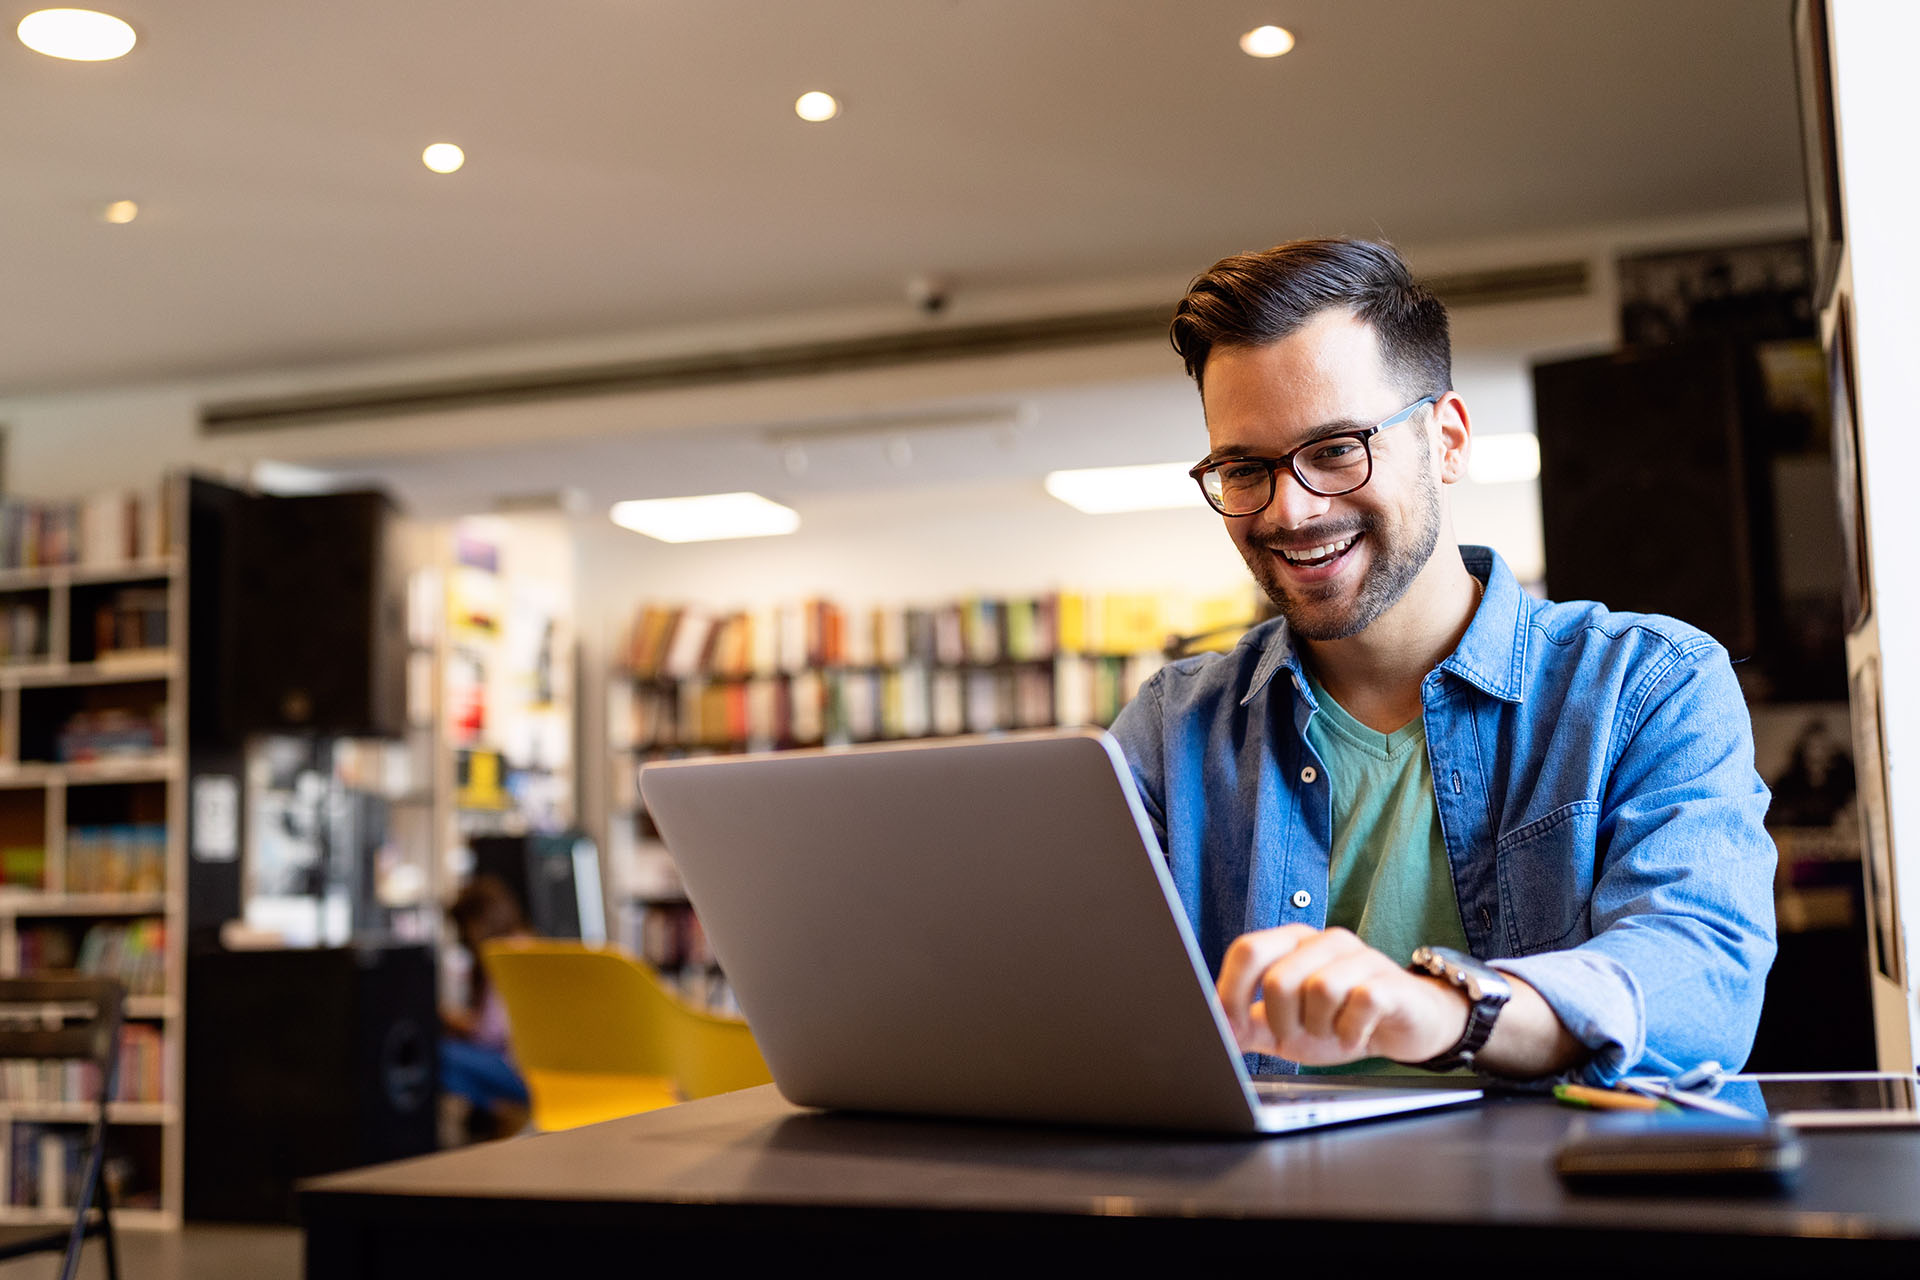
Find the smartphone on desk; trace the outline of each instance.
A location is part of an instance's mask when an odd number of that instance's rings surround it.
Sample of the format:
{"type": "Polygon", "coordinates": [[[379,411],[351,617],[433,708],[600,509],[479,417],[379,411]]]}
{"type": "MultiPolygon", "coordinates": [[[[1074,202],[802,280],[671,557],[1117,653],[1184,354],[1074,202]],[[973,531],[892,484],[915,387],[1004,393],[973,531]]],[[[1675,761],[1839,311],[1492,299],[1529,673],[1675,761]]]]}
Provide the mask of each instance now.
{"type": "Polygon", "coordinates": [[[1554,1169],[1571,1190],[1695,1190],[1706,1193],[1776,1192],[1790,1187],[1804,1157],[1800,1140],[1792,1127],[1768,1120],[1671,1113],[1611,1113],[1582,1118],[1556,1152],[1554,1169]]]}

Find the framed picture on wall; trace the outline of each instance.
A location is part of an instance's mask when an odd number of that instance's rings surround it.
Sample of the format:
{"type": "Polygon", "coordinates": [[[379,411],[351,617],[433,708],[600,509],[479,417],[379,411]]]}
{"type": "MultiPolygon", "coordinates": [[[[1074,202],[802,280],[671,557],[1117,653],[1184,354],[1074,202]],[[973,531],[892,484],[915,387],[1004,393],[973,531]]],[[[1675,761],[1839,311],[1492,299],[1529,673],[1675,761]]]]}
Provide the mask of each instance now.
{"type": "Polygon", "coordinates": [[[1843,238],[1843,223],[1835,128],[1826,0],[1796,0],[1793,13],[1795,63],[1813,266],[1812,293],[1815,310],[1825,309],[1837,277],[1843,238]]]}
{"type": "Polygon", "coordinates": [[[1854,403],[1850,321],[1850,298],[1844,293],[1837,296],[1828,360],[1832,444],[1840,533],[1846,564],[1842,588],[1843,622],[1848,633],[1856,632],[1872,611],[1872,584],[1868,547],[1861,443],[1854,403]]]}
{"type": "Polygon", "coordinates": [[[1904,971],[1884,761],[1884,729],[1882,720],[1877,657],[1868,657],[1853,677],[1851,689],[1851,712],[1855,745],[1856,796],[1861,818],[1862,860],[1867,901],[1866,909],[1873,961],[1878,972],[1904,989],[1904,971]]]}

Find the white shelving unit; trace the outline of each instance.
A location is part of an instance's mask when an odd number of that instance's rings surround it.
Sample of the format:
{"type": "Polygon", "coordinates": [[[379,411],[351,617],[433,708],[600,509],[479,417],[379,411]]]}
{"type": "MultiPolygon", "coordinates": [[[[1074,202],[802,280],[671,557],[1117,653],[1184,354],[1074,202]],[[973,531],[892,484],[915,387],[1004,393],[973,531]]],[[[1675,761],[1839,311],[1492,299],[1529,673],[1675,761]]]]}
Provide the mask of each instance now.
{"type": "MultiPolygon", "coordinates": [[[[66,925],[77,942],[93,924],[156,920],[164,931],[160,990],[130,995],[124,1012],[129,1023],[157,1027],[161,1045],[160,1098],[110,1104],[109,1121],[135,1153],[136,1182],[126,1189],[155,1204],[116,1210],[116,1222],[128,1228],[177,1226],[181,1216],[183,1164],[182,1091],[185,894],[186,591],[182,558],[171,556],[107,565],[76,565],[0,571],[0,600],[44,608],[44,651],[0,665],[0,844],[44,848],[44,868],[37,884],[0,883],[0,975],[19,975],[23,932],[66,925]],[[72,883],[75,827],[134,823],[165,828],[160,885],[135,892],[76,891],[72,883]],[[159,692],[163,743],[152,752],[79,761],[61,761],[54,718],[84,707],[112,707],[118,686],[128,686],[126,706],[147,705],[159,692]],[[165,590],[168,646],[95,654],[95,644],[76,632],[76,604],[102,603],[121,587],[165,590]]],[[[0,1099],[0,1152],[11,1154],[17,1124],[87,1124],[92,1111],[82,1102],[0,1099]]],[[[71,1209],[14,1204],[11,1181],[0,1185],[0,1224],[69,1221],[71,1209]]],[[[175,531],[185,528],[179,487],[170,484],[165,493],[175,531]]]]}

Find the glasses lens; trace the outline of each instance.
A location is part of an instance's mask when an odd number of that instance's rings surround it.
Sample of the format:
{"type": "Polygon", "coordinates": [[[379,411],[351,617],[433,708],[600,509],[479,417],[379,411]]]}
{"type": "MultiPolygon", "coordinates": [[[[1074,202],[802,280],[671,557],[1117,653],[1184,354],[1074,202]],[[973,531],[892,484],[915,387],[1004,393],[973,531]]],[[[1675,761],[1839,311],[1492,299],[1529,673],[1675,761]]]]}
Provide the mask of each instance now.
{"type": "Polygon", "coordinates": [[[1207,495],[1217,509],[1228,515],[1246,515],[1261,511],[1271,499],[1273,474],[1271,466],[1261,461],[1224,462],[1203,474],[1203,485],[1207,495]]]}
{"type": "Polygon", "coordinates": [[[1334,436],[1319,441],[1301,450],[1295,457],[1295,469],[1311,489],[1324,494],[1338,494],[1359,487],[1368,477],[1370,458],[1367,442],[1361,436],[1334,436]]]}

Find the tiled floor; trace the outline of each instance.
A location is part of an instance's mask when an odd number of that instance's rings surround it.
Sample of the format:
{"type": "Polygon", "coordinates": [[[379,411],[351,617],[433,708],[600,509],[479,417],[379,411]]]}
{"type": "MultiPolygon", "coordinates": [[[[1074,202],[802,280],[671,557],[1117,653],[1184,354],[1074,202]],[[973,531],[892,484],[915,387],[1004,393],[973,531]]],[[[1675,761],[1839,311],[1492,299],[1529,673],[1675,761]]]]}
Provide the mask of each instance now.
{"type": "MultiPolygon", "coordinates": [[[[302,1236],[297,1228],[191,1224],[178,1231],[129,1230],[118,1233],[121,1280],[299,1280],[302,1274],[302,1236]]],[[[60,1257],[55,1253],[0,1263],[0,1280],[37,1280],[58,1275],[60,1257]]],[[[88,1243],[79,1273],[83,1280],[103,1280],[106,1271],[98,1242],[88,1243]]]]}

